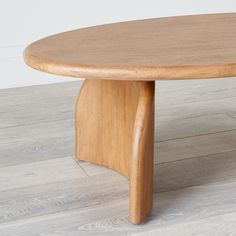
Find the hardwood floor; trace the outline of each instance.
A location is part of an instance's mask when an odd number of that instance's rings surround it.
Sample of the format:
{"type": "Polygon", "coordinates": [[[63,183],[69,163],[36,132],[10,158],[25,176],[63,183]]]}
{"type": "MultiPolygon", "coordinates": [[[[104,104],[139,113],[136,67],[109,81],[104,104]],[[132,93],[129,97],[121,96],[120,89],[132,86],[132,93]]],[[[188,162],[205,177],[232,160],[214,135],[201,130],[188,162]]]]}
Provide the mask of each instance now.
{"type": "Polygon", "coordinates": [[[85,162],[74,160],[74,113],[76,97],[81,84],[80,81],[67,83],[0,90],[0,236],[23,236],[48,235],[52,236],[97,235],[151,235],[174,236],[196,235],[211,236],[236,235],[236,80],[232,79],[185,81],[169,81],[157,82],[156,93],[156,106],[154,204],[152,212],[145,224],[138,226],[130,224],[127,219],[128,199],[128,183],[126,178],[108,169],[85,162]]]}

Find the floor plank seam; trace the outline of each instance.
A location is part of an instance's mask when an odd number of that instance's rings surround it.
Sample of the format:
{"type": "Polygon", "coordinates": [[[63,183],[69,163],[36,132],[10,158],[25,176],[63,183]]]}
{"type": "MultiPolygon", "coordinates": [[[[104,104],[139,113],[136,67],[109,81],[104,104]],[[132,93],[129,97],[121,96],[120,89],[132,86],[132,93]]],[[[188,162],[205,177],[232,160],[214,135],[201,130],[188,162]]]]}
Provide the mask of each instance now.
{"type": "Polygon", "coordinates": [[[155,163],[155,165],[159,165],[166,164],[170,163],[183,161],[188,160],[190,160],[191,158],[191,160],[199,158],[203,158],[213,156],[219,154],[223,154],[230,153],[236,151],[236,149],[234,149],[229,151],[228,151],[213,153],[205,155],[195,156],[193,156],[181,159],[170,161],[158,163],[155,163]]]}
{"type": "Polygon", "coordinates": [[[236,120],[236,117],[234,116],[229,113],[224,113],[227,115],[232,118],[236,120]]]}
{"type": "Polygon", "coordinates": [[[196,137],[198,137],[212,135],[216,134],[225,133],[233,131],[236,131],[236,129],[229,129],[231,130],[220,131],[204,134],[200,134],[192,136],[178,137],[180,138],[168,139],[159,141],[155,141],[155,143],[161,143],[175,140],[186,139],[196,137]]]}
{"type": "Polygon", "coordinates": [[[223,101],[221,100],[233,99],[231,98],[235,99],[236,97],[236,96],[231,96],[229,97],[219,98],[213,99],[209,99],[209,98],[206,100],[194,101],[185,103],[181,103],[181,105],[177,104],[171,105],[165,105],[165,108],[162,108],[158,107],[157,105],[157,108],[159,108],[159,111],[167,111],[165,110],[180,108],[178,107],[189,105],[187,106],[192,105],[199,103],[202,104],[206,104],[214,102],[223,101]]]}
{"type": "MultiPolygon", "coordinates": [[[[40,215],[31,216],[23,219],[18,219],[7,222],[4,222],[0,223],[0,229],[4,227],[10,227],[15,224],[18,225],[18,224],[22,225],[28,222],[30,223],[34,222],[43,221],[45,220],[45,217],[49,219],[54,219],[69,215],[78,214],[78,212],[83,213],[83,212],[92,211],[95,206],[97,207],[102,209],[105,208],[110,205],[112,206],[118,204],[116,205],[120,205],[120,200],[122,203],[121,202],[122,206],[124,204],[122,200],[128,200],[128,196],[124,196],[124,197],[111,201],[108,202],[104,207],[104,203],[102,203],[98,205],[93,205],[92,207],[88,206],[87,206],[83,208],[75,208],[67,210],[62,210],[57,212],[53,212],[40,215]]],[[[124,211],[124,215],[127,217],[127,221],[128,219],[127,212],[124,211]]]]}
{"type": "Polygon", "coordinates": [[[14,128],[23,127],[27,127],[35,125],[48,124],[60,121],[71,121],[71,119],[69,118],[67,119],[58,119],[49,121],[45,121],[41,122],[40,121],[35,123],[31,123],[23,124],[12,126],[0,127],[0,130],[2,130],[14,128]]]}
{"type": "MultiPolygon", "coordinates": [[[[162,122],[163,121],[167,123],[168,122],[172,122],[181,120],[185,120],[197,118],[204,117],[215,116],[224,114],[228,115],[227,113],[223,112],[212,112],[214,113],[209,113],[201,115],[189,116],[181,118],[174,119],[169,121],[165,121],[165,119],[161,118],[163,120],[159,122],[162,122]]],[[[155,120],[157,121],[157,125],[159,123],[158,120],[162,115],[163,114],[156,114],[155,120]]],[[[165,118],[165,115],[163,115],[164,116],[165,118]]]]}
{"type": "Polygon", "coordinates": [[[90,176],[82,166],[79,162],[76,157],[72,155],[73,156],[70,156],[81,169],[87,177],[91,177],[90,176]]]}
{"type": "Polygon", "coordinates": [[[205,158],[213,156],[220,154],[220,155],[229,153],[234,152],[236,151],[236,150],[232,149],[234,150],[220,152],[207,154],[198,156],[194,156],[181,159],[173,160],[159,163],[155,163],[155,165],[159,165],[178,162],[184,161],[191,160],[199,158],[205,158]]]}

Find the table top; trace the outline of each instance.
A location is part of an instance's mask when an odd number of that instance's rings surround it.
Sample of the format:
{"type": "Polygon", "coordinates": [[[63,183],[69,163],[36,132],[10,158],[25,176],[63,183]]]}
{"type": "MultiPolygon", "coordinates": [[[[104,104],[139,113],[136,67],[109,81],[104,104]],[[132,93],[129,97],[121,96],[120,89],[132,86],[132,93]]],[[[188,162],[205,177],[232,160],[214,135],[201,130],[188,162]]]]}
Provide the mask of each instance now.
{"type": "Polygon", "coordinates": [[[236,13],[226,13],[222,14],[214,14],[160,18],[133,21],[103,25],[75,30],[51,36],[40,40],[33,43],[27,47],[24,53],[24,57],[27,64],[36,69],[47,72],[61,75],[92,79],[137,80],[147,81],[151,80],[174,79],[192,79],[236,76],[236,13]]]}

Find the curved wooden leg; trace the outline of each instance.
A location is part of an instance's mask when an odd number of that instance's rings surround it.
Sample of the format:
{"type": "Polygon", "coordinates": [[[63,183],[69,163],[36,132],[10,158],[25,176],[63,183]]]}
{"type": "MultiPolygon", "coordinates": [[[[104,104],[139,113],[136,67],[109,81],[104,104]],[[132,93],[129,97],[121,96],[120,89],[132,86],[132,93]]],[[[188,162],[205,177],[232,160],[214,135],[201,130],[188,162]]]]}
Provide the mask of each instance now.
{"type": "Polygon", "coordinates": [[[129,220],[134,223],[138,224],[144,221],[144,220],[151,210],[153,197],[153,169],[154,133],[154,92],[155,84],[151,82],[152,83],[144,83],[141,88],[139,98],[134,126],[133,134],[132,147],[132,151],[129,180],[130,178],[130,191],[129,214],[129,220]]]}
{"type": "Polygon", "coordinates": [[[76,109],[76,155],[79,160],[89,161],[93,163],[100,164],[115,170],[128,177],[130,181],[129,220],[133,223],[138,224],[143,222],[145,218],[149,213],[152,206],[153,165],[154,121],[154,90],[155,86],[154,82],[113,81],[109,80],[85,80],[77,100],[76,109]]]}

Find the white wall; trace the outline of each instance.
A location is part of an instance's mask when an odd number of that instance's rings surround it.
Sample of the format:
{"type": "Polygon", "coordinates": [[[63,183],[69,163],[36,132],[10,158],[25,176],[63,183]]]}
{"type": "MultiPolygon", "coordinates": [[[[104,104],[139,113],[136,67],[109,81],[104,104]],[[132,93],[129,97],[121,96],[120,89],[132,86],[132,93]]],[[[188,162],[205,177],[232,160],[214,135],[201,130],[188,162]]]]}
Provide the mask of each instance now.
{"type": "Polygon", "coordinates": [[[68,78],[43,73],[35,71],[25,66],[22,57],[22,51],[27,44],[33,41],[48,35],[77,28],[113,22],[137,19],[155,17],[192,14],[223,12],[236,12],[236,0],[36,0],[0,0],[0,88],[7,88],[68,81],[68,78]]]}

